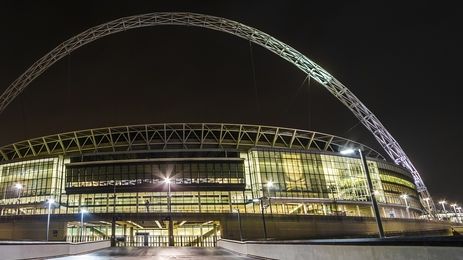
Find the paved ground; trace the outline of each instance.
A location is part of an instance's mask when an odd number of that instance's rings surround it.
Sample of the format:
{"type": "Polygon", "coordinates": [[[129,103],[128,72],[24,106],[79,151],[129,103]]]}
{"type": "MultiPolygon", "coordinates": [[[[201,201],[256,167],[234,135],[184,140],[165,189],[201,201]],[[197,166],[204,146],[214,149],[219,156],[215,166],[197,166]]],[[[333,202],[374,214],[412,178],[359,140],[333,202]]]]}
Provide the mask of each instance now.
{"type": "Polygon", "coordinates": [[[64,257],[56,258],[52,259],[67,260],[74,260],[81,259],[90,260],[113,259],[142,259],[165,260],[171,260],[175,259],[184,260],[210,259],[215,260],[226,260],[237,259],[241,260],[254,259],[248,257],[242,256],[220,248],[189,248],[185,247],[177,248],[173,247],[167,248],[139,247],[118,247],[114,248],[109,248],[97,251],[87,254],[64,257]]]}

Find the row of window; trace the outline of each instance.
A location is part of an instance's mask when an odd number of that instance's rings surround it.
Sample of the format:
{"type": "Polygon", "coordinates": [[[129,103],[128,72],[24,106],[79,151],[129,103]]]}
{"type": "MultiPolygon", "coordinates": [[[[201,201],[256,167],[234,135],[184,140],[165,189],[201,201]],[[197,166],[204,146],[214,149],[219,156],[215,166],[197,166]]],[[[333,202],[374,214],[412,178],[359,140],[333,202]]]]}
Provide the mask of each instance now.
{"type": "Polygon", "coordinates": [[[158,183],[163,182],[166,177],[173,178],[178,184],[209,183],[244,183],[244,173],[243,164],[240,160],[235,162],[194,162],[135,164],[117,164],[94,166],[68,167],[66,174],[67,187],[103,186],[118,185],[128,186],[149,183],[158,183]]]}

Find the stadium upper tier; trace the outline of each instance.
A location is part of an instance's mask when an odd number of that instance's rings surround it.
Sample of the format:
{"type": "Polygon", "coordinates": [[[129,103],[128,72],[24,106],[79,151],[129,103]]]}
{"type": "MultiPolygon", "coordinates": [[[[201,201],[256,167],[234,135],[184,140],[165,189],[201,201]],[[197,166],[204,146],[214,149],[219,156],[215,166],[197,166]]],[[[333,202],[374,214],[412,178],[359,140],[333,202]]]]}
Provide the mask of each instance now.
{"type": "Polygon", "coordinates": [[[328,152],[338,152],[343,149],[350,147],[362,148],[367,157],[386,160],[380,153],[362,144],[337,136],[311,131],[271,126],[213,123],[168,123],[164,124],[153,124],[120,126],[90,129],[68,132],[29,139],[0,147],[1,163],[32,158],[89,153],[101,153],[123,151],[143,151],[181,149],[231,149],[229,148],[244,150],[254,147],[271,148],[282,148],[328,152]]]}

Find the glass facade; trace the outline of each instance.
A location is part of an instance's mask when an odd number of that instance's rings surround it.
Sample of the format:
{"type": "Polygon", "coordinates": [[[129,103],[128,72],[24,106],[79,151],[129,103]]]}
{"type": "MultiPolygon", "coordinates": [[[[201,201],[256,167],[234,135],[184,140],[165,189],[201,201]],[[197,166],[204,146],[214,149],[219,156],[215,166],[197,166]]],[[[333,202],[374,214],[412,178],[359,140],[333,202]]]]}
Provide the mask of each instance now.
{"type": "MultiPolygon", "coordinates": [[[[113,155],[66,157],[61,156],[50,158],[11,163],[0,165],[0,190],[2,194],[1,215],[30,214],[46,214],[45,201],[52,197],[57,201],[52,214],[75,214],[85,209],[92,213],[164,213],[168,211],[167,186],[163,179],[170,177],[172,184],[171,208],[173,213],[231,213],[235,208],[244,213],[260,214],[260,204],[252,201],[256,199],[264,200],[267,212],[274,214],[299,214],[365,216],[372,216],[366,178],[360,159],[334,154],[285,149],[252,149],[245,151],[232,150],[226,151],[204,151],[140,153],[120,153],[113,155]],[[266,185],[270,182],[274,183],[270,188],[266,185]]],[[[369,160],[368,165],[375,193],[381,208],[383,217],[406,217],[405,201],[399,196],[406,193],[411,217],[418,217],[421,208],[415,186],[409,174],[399,167],[378,160],[369,160]]]]}

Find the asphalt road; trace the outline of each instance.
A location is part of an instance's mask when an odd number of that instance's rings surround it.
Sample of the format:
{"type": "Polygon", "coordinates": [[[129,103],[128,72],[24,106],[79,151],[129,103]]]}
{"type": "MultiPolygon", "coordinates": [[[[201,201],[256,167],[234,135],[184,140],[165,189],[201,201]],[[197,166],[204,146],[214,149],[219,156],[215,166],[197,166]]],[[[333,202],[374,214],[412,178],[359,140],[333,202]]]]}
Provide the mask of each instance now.
{"type": "Polygon", "coordinates": [[[186,247],[171,247],[165,248],[143,247],[117,247],[111,248],[104,249],[87,254],[56,258],[51,259],[70,260],[83,259],[87,260],[116,259],[137,259],[170,260],[174,259],[189,260],[203,259],[222,260],[241,259],[239,260],[252,259],[248,257],[242,256],[220,248],[198,248],[194,247],[190,248],[186,247]]]}

